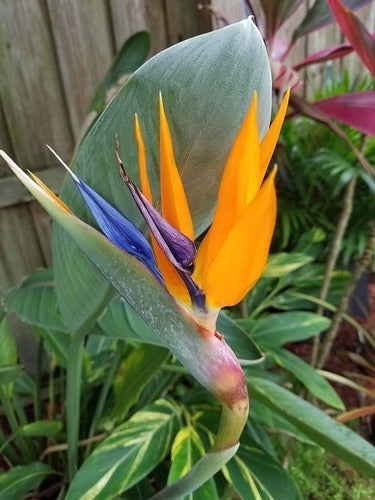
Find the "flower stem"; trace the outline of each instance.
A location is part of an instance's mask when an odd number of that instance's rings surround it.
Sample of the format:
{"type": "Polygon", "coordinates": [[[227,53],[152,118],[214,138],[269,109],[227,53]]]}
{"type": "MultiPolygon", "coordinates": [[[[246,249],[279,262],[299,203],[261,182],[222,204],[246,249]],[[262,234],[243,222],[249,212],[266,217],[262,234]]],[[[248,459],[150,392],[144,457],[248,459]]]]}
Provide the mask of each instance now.
{"type": "Polygon", "coordinates": [[[66,399],[66,406],[68,453],[67,452],[68,462],[68,471],[69,479],[72,480],[77,469],[78,453],[79,421],[80,409],[81,381],[85,333],[85,329],[76,332],[72,337],[69,349],[69,355],[67,364],[66,399]]]}

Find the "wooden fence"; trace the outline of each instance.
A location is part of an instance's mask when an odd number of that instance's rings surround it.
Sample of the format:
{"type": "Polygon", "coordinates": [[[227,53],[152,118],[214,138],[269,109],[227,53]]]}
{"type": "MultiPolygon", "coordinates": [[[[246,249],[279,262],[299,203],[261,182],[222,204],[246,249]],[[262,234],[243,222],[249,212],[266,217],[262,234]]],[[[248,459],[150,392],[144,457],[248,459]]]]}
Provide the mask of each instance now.
{"type": "MultiPolygon", "coordinates": [[[[199,2],[192,0],[0,0],[0,147],[5,150],[25,168],[38,171],[42,179],[51,187],[58,191],[64,171],[56,165],[44,145],[48,143],[57,149],[64,159],[69,159],[95,90],[118,49],[129,35],[146,28],[152,33],[152,54],[181,40],[220,26],[221,22],[196,7],[199,2]]],[[[0,294],[18,282],[35,268],[49,264],[51,259],[50,242],[50,220],[38,204],[32,201],[19,182],[4,168],[0,168],[0,294]]],[[[307,53],[341,41],[343,35],[332,25],[322,33],[311,35],[308,39],[297,44],[290,56],[294,60],[299,60],[307,53]]],[[[212,0],[211,5],[222,11],[232,22],[243,18],[241,0],[212,0]]],[[[322,71],[314,68],[307,73],[307,87],[317,86],[322,71]]],[[[361,16],[373,30],[375,8],[373,4],[362,12],[361,16]]],[[[346,63],[350,66],[352,73],[360,71],[361,65],[353,55],[346,63]]],[[[296,19],[302,17],[307,3],[296,15],[296,19]]],[[[296,25],[291,20],[286,31],[296,25]]]]}

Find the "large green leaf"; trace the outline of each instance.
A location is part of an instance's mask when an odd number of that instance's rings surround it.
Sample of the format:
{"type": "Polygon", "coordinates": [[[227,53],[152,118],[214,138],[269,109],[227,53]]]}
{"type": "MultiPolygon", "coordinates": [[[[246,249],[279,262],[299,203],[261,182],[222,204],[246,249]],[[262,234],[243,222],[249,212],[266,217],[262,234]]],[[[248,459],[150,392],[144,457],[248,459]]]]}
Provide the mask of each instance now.
{"type": "Polygon", "coordinates": [[[38,487],[43,480],[49,475],[53,474],[54,471],[46,464],[38,462],[33,462],[26,465],[18,466],[12,468],[6,473],[0,475],[0,500],[18,500],[24,496],[28,492],[38,487]]]}
{"type": "Polygon", "coordinates": [[[133,35],[125,41],[99,87],[91,104],[90,109],[100,113],[104,107],[106,98],[106,93],[116,86],[121,78],[125,76],[128,76],[141,66],[147,59],[150,48],[150,34],[144,30],[133,35]]]}
{"type": "MultiPolygon", "coordinates": [[[[191,425],[181,429],[178,433],[173,443],[171,456],[172,462],[168,477],[168,484],[173,483],[185,475],[193,466],[205,453],[204,447],[198,434],[191,425]]],[[[184,500],[214,500],[219,498],[214,480],[212,478],[194,492],[184,498],[184,500]]]]}
{"type": "Polygon", "coordinates": [[[65,500],[89,500],[97,498],[101,500],[112,499],[118,494],[128,489],[149,473],[164,457],[168,451],[177,432],[179,409],[173,404],[165,400],[160,400],[138,412],[101,443],[84,463],[74,478],[65,500]]]}
{"type": "Polygon", "coordinates": [[[292,353],[284,349],[278,348],[273,348],[268,351],[273,355],[276,362],[281,366],[290,372],[315,396],[331,406],[342,411],[346,409],[341,399],[333,388],[325,378],[314,368],[292,353]]]}
{"type": "Polygon", "coordinates": [[[117,422],[123,420],[129,410],[138,400],[140,394],[145,386],[160,368],[162,364],[166,361],[169,355],[169,351],[165,348],[149,345],[141,345],[127,356],[120,367],[118,374],[114,382],[115,403],[111,415],[111,420],[117,422]]]}
{"type": "Polygon", "coordinates": [[[4,297],[4,303],[7,310],[16,312],[21,319],[26,322],[40,327],[46,329],[61,330],[65,329],[64,325],[61,320],[57,308],[57,301],[53,273],[51,269],[38,269],[25,279],[24,279],[20,286],[10,289],[4,297]]]}
{"type": "Polygon", "coordinates": [[[300,252],[286,253],[283,252],[270,255],[263,276],[265,278],[278,278],[292,272],[310,262],[314,259],[310,256],[300,252]]]}
{"type": "MultiPolygon", "coordinates": [[[[141,218],[126,188],[120,179],[114,153],[114,139],[117,134],[120,142],[120,151],[130,176],[137,181],[137,151],[134,135],[134,113],[138,112],[146,144],[148,169],[156,204],[159,200],[158,174],[158,92],[162,90],[173,139],[176,159],[186,191],[194,222],[196,235],[200,234],[210,223],[223,167],[231,145],[256,89],[258,93],[258,117],[262,136],[269,125],[271,99],[271,77],[266,51],[261,37],[253,22],[249,19],[175,45],[152,58],[135,72],[103,112],[81,144],[74,161],[73,169],[103,196],[139,226],[141,218]]],[[[54,231],[54,268],[59,306],[62,316],[70,329],[75,330],[87,322],[89,317],[102,311],[108,299],[109,288],[108,284],[66,234],[56,227],[54,231]]],[[[80,218],[90,220],[83,202],[71,180],[66,179],[60,195],[80,218]]]]}
{"type": "Polygon", "coordinates": [[[264,379],[249,377],[248,383],[251,393],[264,404],[280,414],[327,451],[332,453],[352,466],[363,474],[375,478],[375,447],[347,427],[330,418],[323,412],[284,388],[264,379]]]}
{"type": "Polygon", "coordinates": [[[261,318],[255,322],[253,327],[250,332],[256,341],[263,347],[278,347],[285,343],[290,342],[303,340],[313,336],[328,328],[330,321],[329,319],[317,314],[306,312],[297,311],[295,312],[275,313],[261,318]]]}

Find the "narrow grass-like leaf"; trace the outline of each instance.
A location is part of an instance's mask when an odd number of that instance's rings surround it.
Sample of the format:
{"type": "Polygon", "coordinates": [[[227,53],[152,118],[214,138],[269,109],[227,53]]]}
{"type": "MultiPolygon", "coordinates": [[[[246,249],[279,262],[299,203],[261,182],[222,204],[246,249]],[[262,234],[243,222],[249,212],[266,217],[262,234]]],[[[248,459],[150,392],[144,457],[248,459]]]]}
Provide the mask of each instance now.
{"type": "Polygon", "coordinates": [[[326,379],[315,369],[301,359],[285,349],[277,348],[268,349],[277,363],[278,364],[290,372],[315,396],[334,408],[343,411],[345,408],[344,404],[336,392],[326,379]]]}

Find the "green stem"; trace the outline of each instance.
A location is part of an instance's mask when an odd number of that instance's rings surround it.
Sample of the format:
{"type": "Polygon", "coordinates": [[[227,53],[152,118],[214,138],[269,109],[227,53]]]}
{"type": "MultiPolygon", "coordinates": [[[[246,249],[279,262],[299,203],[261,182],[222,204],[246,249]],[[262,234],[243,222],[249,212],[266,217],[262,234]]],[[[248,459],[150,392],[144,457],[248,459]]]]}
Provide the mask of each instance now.
{"type": "Polygon", "coordinates": [[[77,469],[78,457],[79,420],[80,414],[81,381],[84,346],[85,330],[78,330],[72,337],[69,349],[69,355],[67,365],[66,398],[66,409],[67,431],[68,451],[67,455],[68,459],[68,472],[69,480],[72,480],[77,469]]]}
{"type": "MultiPolygon", "coordinates": [[[[8,397],[4,392],[3,388],[0,385],[0,399],[3,410],[13,434],[17,436],[19,429],[19,424],[18,424],[14,409],[8,397]]],[[[22,453],[24,458],[25,458],[29,461],[33,460],[32,459],[30,451],[27,446],[25,439],[21,436],[19,436],[16,441],[17,445],[18,445],[22,453]]]]}
{"type": "Polygon", "coordinates": [[[239,446],[239,438],[246,423],[248,415],[248,400],[242,399],[230,407],[223,403],[219,430],[214,444],[209,453],[202,457],[186,475],[176,482],[161,491],[152,497],[152,500],[179,500],[192,492],[201,486],[223,467],[235,454],[239,446]]]}
{"type": "MultiPolygon", "coordinates": [[[[94,414],[91,423],[88,435],[88,439],[92,438],[94,435],[99,421],[102,415],[105,403],[107,399],[114,377],[117,372],[121,362],[121,358],[125,343],[123,340],[119,340],[116,345],[116,350],[114,358],[110,369],[101,390],[94,414]]],[[[93,444],[94,443],[90,443],[87,447],[85,453],[85,458],[89,457],[93,444]]]]}
{"type": "Polygon", "coordinates": [[[9,438],[7,438],[1,428],[0,429],[0,454],[4,454],[9,461],[13,464],[18,464],[20,458],[15,451],[8,443],[13,439],[14,435],[13,435],[9,438]]]}
{"type": "Polygon", "coordinates": [[[44,347],[43,340],[39,338],[38,347],[36,360],[35,375],[35,380],[34,403],[34,416],[35,420],[40,420],[42,415],[42,399],[41,395],[42,377],[42,368],[44,347]]]}

